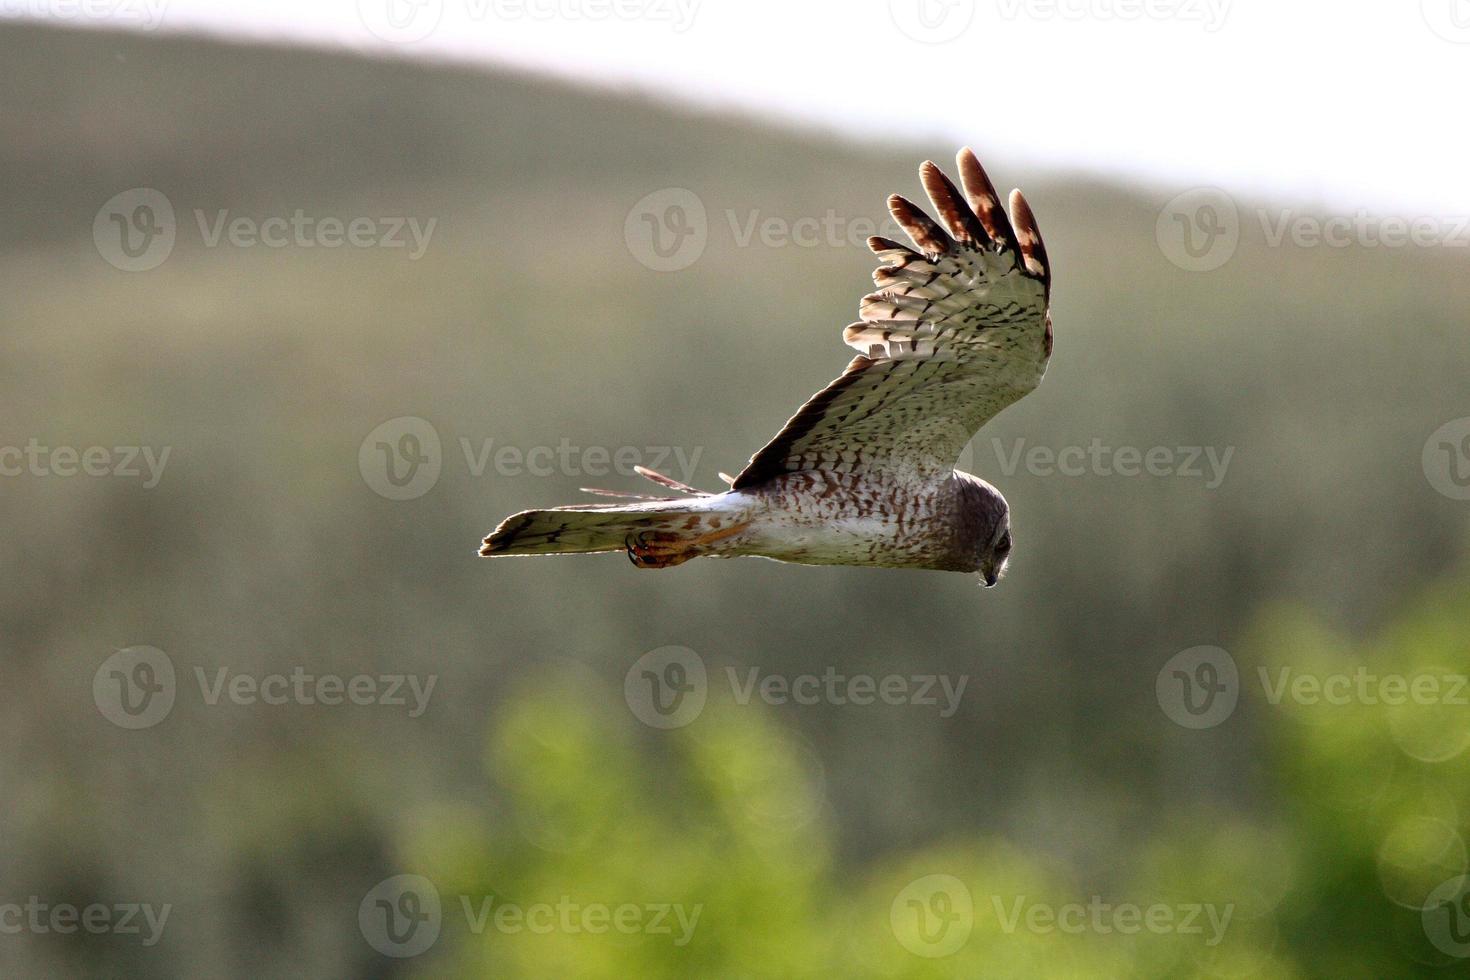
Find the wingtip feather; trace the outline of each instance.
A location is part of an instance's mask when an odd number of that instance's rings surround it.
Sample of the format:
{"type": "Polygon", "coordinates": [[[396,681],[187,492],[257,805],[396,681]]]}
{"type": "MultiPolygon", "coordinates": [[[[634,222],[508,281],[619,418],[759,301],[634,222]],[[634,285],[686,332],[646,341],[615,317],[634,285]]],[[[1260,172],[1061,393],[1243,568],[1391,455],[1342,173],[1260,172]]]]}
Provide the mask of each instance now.
{"type": "Polygon", "coordinates": [[[889,211],[919,249],[930,254],[940,254],[952,249],[955,243],[951,236],[922,209],[901,195],[893,193],[888,200],[889,211]]]}
{"type": "Polygon", "coordinates": [[[988,233],[961,191],[936,163],[931,160],[922,163],[920,170],[921,181],[936,211],[956,240],[982,246],[988,244],[990,239],[988,233]]]}
{"type": "Polygon", "coordinates": [[[968,146],[960,150],[956,158],[965,195],[972,208],[992,240],[1007,248],[1016,246],[1015,235],[995,188],[976,155],[968,146]]]}
{"type": "Polygon", "coordinates": [[[1016,233],[1017,241],[1028,271],[1044,278],[1049,277],[1049,265],[1045,248],[1034,214],[1020,189],[1013,189],[1008,197],[1012,223],[1016,233]]]}

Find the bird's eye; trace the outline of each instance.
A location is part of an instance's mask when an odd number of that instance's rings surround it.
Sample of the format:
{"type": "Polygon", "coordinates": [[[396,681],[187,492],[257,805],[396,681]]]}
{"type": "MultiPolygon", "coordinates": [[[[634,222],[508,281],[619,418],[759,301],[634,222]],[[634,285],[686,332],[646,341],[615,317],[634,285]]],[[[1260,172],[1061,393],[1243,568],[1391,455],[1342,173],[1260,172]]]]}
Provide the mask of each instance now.
{"type": "Polygon", "coordinates": [[[1008,530],[998,542],[995,550],[999,554],[1005,554],[1009,552],[1012,546],[1012,539],[1008,530]]]}

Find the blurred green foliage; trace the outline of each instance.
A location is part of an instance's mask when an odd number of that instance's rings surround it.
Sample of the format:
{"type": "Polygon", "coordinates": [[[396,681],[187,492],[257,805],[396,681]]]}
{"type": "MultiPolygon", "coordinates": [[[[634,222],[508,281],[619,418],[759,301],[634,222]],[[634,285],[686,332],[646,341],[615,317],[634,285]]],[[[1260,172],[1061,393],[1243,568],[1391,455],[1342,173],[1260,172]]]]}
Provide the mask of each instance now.
{"type": "Polygon", "coordinates": [[[851,870],[834,865],[830,815],[805,750],[767,712],[729,702],[713,704],[690,726],[657,734],[658,749],[673,756],[672,778],[651,779],[640,763],[638,734],[623,712],[609,710],[570,673],[537,677],[517,696],[489,736],[487,770],[506,792],[506,809],[427,808],[400,842],[403,865],[422,871],[446,895],[444,948],[424,972],[469,976],[686,977],[1324,977],[1443,976],[1464,962],[1430,942],[1423,923],[1432,890],[1466,871],[1470,768],[1462,685],[1470,666],[1463,625],[1470,589],[1457,581],[1432,590],[1371,641],[1347,641],[1298,607],[1282,606],[1261,615],[1241,659],[1244,695],[1264,734],[1262,783],[1274,802],[1254,817],[1182,806],[1150,840],[1119,841],[1114,876],[1105,894],[1092,894],[1052,858],[993,836],[955,836],[851,870]],[[630,902],[698,908],[692,931],[593,934],[582,924],[578,908],[630,902]],[[1357,694],[1335,701],[1287,694],[1274,704],[1269,696],[1282,669],[1297,677],[1368,677],[1359,691],[1386,691],[1387,704],[1357,694]],[[538,933],[516,919],[503,928],[472,913],[485,899],[522,908],[571,902],[574,912],[538,933]],[[913,887],[938,874],[950,883],[952,923],[929,922],[913,887]],[[1419,700],[1395,695],[1390,678],[1452,680],[1419,700]]]}

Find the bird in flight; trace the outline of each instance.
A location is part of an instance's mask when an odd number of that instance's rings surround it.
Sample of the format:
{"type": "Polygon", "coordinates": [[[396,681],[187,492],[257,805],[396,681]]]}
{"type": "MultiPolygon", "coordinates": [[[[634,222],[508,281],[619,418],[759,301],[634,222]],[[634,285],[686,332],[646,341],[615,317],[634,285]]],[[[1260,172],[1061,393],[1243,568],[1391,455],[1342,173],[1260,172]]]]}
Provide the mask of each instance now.
{"type": "Polygon", "coordinates": [[[767,445],[754,455],[724,493],[706,493],[640,467],[639,473],[681,496],[653,497],[593,490],[628,502],[530,510],[507,517],[483,542],[480,555],[497,556],[624,552],[638,568],[668,568],[696,557],[758,556],[793,563],[978,572],[987,588],[999,581],[1013,548],[1008,505],[996,487],[953,467],[976,430],[1038,385],[1051,355],[1050,266],[1033,214],[1019,191],[1011,191],[1008,215],[974,153],[966,147],[957,156],[959,187],[931,160],[920,167],[921,181],[942,224],[898,194],[888,199],[890,213],[912,241],[912,247],[877,235],[867,242],[883,263],[872,274],[877,290],[861,299],[859,320],[844,329],[844,341],[859,351],[840,376],[806,402],[767,445]]]}

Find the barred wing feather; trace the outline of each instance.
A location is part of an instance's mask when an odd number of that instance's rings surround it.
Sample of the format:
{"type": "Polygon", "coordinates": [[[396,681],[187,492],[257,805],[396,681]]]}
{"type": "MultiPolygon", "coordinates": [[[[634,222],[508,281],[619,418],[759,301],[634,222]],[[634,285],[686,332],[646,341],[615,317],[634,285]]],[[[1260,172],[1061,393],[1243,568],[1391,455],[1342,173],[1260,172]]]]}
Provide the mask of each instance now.
{"type": "Polygon", "coordinates": [[[913,242],[913,248],[876,236],[868,244],[883,262],[872,275],[878,290],[862,298],[858,320],[843,331],[846,343],[862,352],[838,378],[809,400],[735,478],[734,489],[753,487],[786,473],[809,470],[843,474],[886,468],[917,476],[948,474],[972,434],[991,418],[1037,386],[1053,347],[1049,314],[1050,266],[1034,217],[1019,191],[1011,192],[1009,218],[973,152],[966,148],[957,157],[963,192],[931,161],[921,167],[921,179],[942,225],[900,195],[889,198],[889,210],[913,242]]]}

